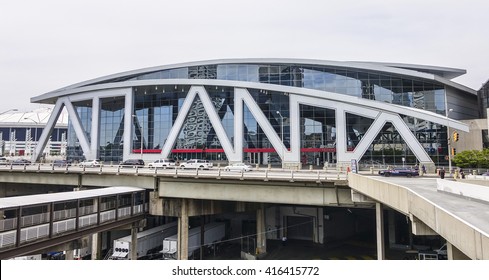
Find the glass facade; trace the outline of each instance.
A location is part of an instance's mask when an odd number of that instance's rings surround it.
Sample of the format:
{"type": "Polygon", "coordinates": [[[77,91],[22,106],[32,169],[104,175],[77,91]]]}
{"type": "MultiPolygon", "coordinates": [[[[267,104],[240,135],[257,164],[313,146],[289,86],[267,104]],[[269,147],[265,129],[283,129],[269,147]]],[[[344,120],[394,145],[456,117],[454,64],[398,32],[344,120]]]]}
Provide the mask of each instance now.
{"type": "Polygon", "coordinates": [[[123,145],[124,121],[124,109],[125,101],[124,97],[114,97],[112,98],[105,98],[100,100],[100,133],[99,140],[100,138],[99,158],[105,162],[119,162],[123,160],[123,145]]]}
{"type": "MultiPolygon", "coordinates": [[[[103,81],[96,84],[128,81],[158,79],[204,79],[242,81],[314,89],[429,111],[444,116],[446,112],[446,91],[444,85],[435,81],[389,73],[343,67],[289,64],[247,64],[214,64],[183,67],[127,76],[103,81]]],[[[160,154],[190,89],[190,85],[161,85],[133,86],[133,112],[131,116],[131,154],[160,154]]],[[[234,143],[234,137],[243,137],[243,160],[253,164],[280,164],[281,160],[261,127],[245,103],[243,113],[244,135],[234,135],[234,87],[204,86],[230,142],[234,143]]],[[[300,140],[301,164],[336,163],[337,132],[335,110],[309,105],[300,105],[300,140]]],[[[198,95],[193,101],[169,157],[178,160],[200,158],[218,161],[227,161],[226,155],[198,95]]],[[[123,153],[124,115],[125,97],[101,99],[99,158],[104,161],[121,161],[123,153]]],[[[359,162],[397,165],[417,163],[417,159],[392,123],[387,122],[359,162]]],[[[290,149],[290,131],[289,92],[251,88],[247,89],[276,134],[282,139],[286,149],[290,149]]],[[[447,138],[445,126],[407,116],[400,116],[436,164],[447,164],[447,138]]],[[[375,120],[348,111],[346,115],[346,146],[348,151],[354,151],[375,120]]],[[[85,132],[90,139],[92,106],[91,101],[73,103],[85,132]]],[[[70,122],[68,132],[68,154],[71,159],[81,159],[83,154],[70,122]]]]}
{"type": "Polygon", "coordinates": [[[442,84],[431,81],[424,81],[420,79],[409,79],[404,76],[387,73],[341,67],[326,67],[306,65],[284,64],[218,64],[187,67],[165,70],[108,80],[99,83],[104,83],[134,80],[157,79],[210,79],[243,81],[265,83],[287,86],[301,87],[337,93],[422,109],[444,115],[445,111],[445,90],[442,84]]]}
{"type": "MultiPolygon", "coordinates": [[[[90,139],[92,123],[92,103],[91,99],[86,101],[76,102],[72,103],[74,108],[77,113],[83,130],[88,139],[90,139]]],[[[79,142],[74,130],[71,119],[68,119],[68,132],[67,143],[68,141],[67,151],[68,159],[78,161],[84,161],[83,152],[79,142]]]]}
{"type": "MultiPolygon", "coordinates": [[[[43,128],[29,127],[4,127],[0,129],[0,133],[1,137],[0,140],[6,141],[10,141],[13,135],[14,141],[39,141],[43,128]]],[[[62,140],[62,134],[67,132],[67,128],[54,128],[52,133],[50,137],[51,141],[55,141],[57,142],[62,140]]]]}
{"type": "MultiPolygon", "coordinates": [[[[43,128],[35,127],[19,127],[13,126],[11,127],[4,127],[0,128],[0,156],[9,155],[14,155],[18,156],[31,155],[37,144],[43,131],[43,128]]],[[[67,128],[54,128],[49,138],[51,143],[48,150],[51,155],[60,154],[61,152],[61,142],[64,142],[67,132],[67,128]]]]}
{"type": "Polygon", "coordinates": [[[487,82],[483,84],[481,88],[478,91],[478,96],[479,112],[480,118],[487,118],[487,110],[489,107],[489,79],[487,82]]]}
{"type": "Polygon", "coordinates": [[[336,156],[336,121],[335,110],[311,106],[309,105],[300,105],[301,143],[301,164],[312,164],[331,163],[335,162],[336,156]]]}

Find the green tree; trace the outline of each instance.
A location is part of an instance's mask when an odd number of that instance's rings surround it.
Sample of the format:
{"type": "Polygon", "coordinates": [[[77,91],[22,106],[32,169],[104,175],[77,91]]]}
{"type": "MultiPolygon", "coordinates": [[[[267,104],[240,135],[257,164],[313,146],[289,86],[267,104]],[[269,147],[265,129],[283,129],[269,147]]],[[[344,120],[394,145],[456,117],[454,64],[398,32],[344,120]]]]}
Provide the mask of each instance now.
{"type": "Polygon", "coordinates": [[[464,168],[485,168],[489,167],[489,149],[485,149],[481,151],[479,150],[469,150],[460,152],[456,154],[452,160],[454,164],[455,164],[459,167],[464,168]]]}

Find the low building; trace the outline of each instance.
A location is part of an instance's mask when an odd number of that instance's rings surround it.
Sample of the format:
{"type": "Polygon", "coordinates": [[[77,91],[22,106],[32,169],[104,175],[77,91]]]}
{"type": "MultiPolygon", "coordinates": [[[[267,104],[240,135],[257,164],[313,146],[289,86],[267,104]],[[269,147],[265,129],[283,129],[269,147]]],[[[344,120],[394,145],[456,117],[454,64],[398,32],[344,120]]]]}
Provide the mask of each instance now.
{"type": "MultiPolygon", "coordinates": [[[[14,158],[24,157],[30,159],[32,156],[42,133],[46,126],[52,111],[52,108],[41,108],[26,112],[22,112],[15,109],[6,111],[0,114],[0,154],[7,157],[14,158]]],[[[48,140],[40,156],[45,159],[55,156],[66,156],[67,150],[67,137],[68,117],[66,112],[62,111],[56,123],[53,127],[48,128],[53,130],[49,135],[48,140]]]]}

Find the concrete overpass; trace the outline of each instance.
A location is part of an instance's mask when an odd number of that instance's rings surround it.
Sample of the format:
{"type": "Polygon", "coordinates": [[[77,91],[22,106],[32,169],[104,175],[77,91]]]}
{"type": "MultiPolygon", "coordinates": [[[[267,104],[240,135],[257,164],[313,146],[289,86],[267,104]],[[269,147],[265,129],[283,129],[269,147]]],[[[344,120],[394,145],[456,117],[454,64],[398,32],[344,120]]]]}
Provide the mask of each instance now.
{"type": "Polygon", "coordinates": [[[417,235],[429,235],[438,234],[447,240],[448,254],[449,259],[489,259],[489,204],[459,195],[437,191],[437,178],[388,178],[376,176],[368,176],[357,174],[349,174],[348,183],[351,188],[371,198],[377,202],[377,208],[387,205],[409,217],[412,223],[412,232],[417,235]]]}
{"type": "MultiPolygon", "coordinates": [[[[436,192],[436,183],[434,179],[418,178],[410,179],[373,177],[355,174],[349,174],[347,181],[345,174],[335,170],[297,171],[270,170],[264,169],[245,174],[224,172],[215,169],[207,171],[196,171],[162,170],[156,171],[131,169],[124,171],[117,168],[82,170],[76,167],[68,170],[53,170],[36,166],[24,169],[0,169],[0,184],[31,184],[68,185],[83,188],[123,185],[143,188],[151,191],[150,200],[150,214],[162,216],[173,216],[179,218],[182,242],[188,231],[188,217],[222,213],[226,211],[256,211],[257,232],[265,232],[264,215],[264,204],[269,203],[318,206],[377,207],[378,259],[384,259],[382,220],[382,206],[387,206],[409,217],[412,223],[412,232],[417,235],[440,235],[448,241],[450,259],[489,259],[488,224],[485,220],[489,211],[489,205],[442,193],[436,192]],[[469,209],[474,212],[467,215],[459,214],[469,209]],[[470,221],[471,217],[481,217],[475,221],[470,221]]],[[[258,251],[266,252],[266,235],[258,235],[258,251]]]]}

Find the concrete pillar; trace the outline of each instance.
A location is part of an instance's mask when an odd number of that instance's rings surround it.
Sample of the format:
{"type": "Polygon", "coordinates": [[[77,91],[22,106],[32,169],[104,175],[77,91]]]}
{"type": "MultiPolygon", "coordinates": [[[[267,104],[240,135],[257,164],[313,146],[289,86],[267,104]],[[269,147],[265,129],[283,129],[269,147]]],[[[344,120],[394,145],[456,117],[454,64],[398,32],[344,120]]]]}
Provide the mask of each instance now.
{"type": "Polygon", "coordinates": [[[257,236],[257,244],[256,253],[258,254],[262,254],[267,252],[266,239],[266,235],[265,214],[265,208],[264,204],[261,204],[261,208],[257,210],[256,214],[257,236]]]}
{"type": "Polygon", "coordinates": [[[65,260],[74,260],[74,250],[66,250],[65,255],[65,260]]]}
{"type": "Polygon", "coordinates": [[[102,258],[101,253],[102,238],[101,233],[96,233],[92,235],[92,245],[91,243],[92,248],[91,253],[92,251],[91,258],[93,260],[99,260],[102,258]]]}
{"type": "Polygon", "coordinates": [[[180,260],[187,260],[188,258],[188,230],[189,226],[188,209],[188,203],[187,199],[182,199],[181,212],[181,213],[178,219],[178,248],[177,252],[178,256],[177,259],[180,260]]]}
{"type": "Polygon", "coordinates": [[[387,212],[388,216],[388,234],[389,244],[391,245],[396,244],[396,234],[395,219],[395,215],[394,211],[389,211],[387,212]]]}
{"type": "Polygon", "coordinates": [[[138,257],[137,252],[137,242],[138,224],[136,223],[132,225],[131,232],[131,241],[130,254],[129,259],[133,260],[137,260],[138,257]]]}
{"type": "Polygon", "coordinates": [[[382,204],[377,202],[376,205],[376,227],[377,247],[377,252],[378,260],[384,260],[385,258],[384,238],[383,215],[383,208],[382,204]]]}
{"type": "Polygon", "coordinates": [[[471,259],[467,256],[457,248],[451,244],[452,243],[447,242],[447,256],[448,260],[469,260],[471,259]]]}

